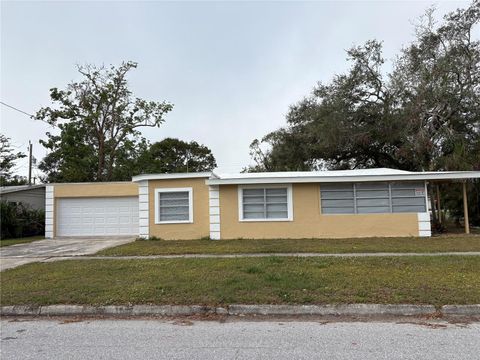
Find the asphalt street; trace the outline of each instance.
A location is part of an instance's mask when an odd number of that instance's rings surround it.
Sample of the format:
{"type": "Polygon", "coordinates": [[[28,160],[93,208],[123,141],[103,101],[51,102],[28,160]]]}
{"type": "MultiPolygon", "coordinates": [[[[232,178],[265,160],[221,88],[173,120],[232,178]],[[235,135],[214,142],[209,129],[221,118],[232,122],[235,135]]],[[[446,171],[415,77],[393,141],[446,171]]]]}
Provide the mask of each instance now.
{"type": "Polygon", "coordinates": [[[187,359],[396,359],[450,359],[478,359],[480,352],[480,323],[462,324],[452,324],[438,321],[417,323],[388,321],[376,322],[270,321],[233,321],[145,320],[34,320],[30,319],[16,320],[2,319],[1,324],[1,340],[0,355],[3,360],[12,359],[187,359]]]}

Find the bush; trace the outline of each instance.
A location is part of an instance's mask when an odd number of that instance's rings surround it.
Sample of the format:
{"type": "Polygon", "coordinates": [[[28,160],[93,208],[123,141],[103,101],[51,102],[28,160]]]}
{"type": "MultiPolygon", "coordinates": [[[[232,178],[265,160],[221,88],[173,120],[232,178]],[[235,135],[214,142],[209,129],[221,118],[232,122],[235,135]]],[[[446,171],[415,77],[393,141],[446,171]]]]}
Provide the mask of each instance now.
{"type": "Polygon", "coordinates": [[[9,203],[5,201],[1,201],[0,204],[1,228],[0,235],[0,239],[17,238],[40,235],[43,235],[45,231],[45,215],[43,210],[36,210],[22,204],[9,203]]]}

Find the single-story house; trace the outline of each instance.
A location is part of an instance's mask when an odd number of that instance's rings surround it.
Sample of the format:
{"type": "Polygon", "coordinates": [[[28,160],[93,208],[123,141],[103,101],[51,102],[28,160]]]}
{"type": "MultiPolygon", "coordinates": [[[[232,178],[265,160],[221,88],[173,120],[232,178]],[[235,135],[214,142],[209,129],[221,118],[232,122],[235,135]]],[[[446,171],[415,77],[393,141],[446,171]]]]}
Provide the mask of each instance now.
{"type": "Polygon", "coordinates": [[[45,184],[39,184],[37,185],[31,185],[9,186],[0,187],[0,196],[1,200],[6,202],[18,204],[20,203],[29,208],[39,210],[45,210],[45,184]]]}
{"type": "MultiPolygon", "coordinates": [[[[427,184],[438,182],[463,182],[464,192],[466,188],[465,181],[480,178],[480,171],[422,172],[412,172],[382,168],[373,169],[330,171],[220,174],[214,173],[147,174],[134,176],[131,182],[81,183],[47,184],[46,189],[46,237],[129,235],[146,238],[155,236],[164,239],[197,239],[201,238],[222,239],[253,238],[326,238],[392,236],[431,236],[431,230],[427,191],[427,184]]],[[[468,216],[466,212],[466,231],[468,224],[468,216]]]]}

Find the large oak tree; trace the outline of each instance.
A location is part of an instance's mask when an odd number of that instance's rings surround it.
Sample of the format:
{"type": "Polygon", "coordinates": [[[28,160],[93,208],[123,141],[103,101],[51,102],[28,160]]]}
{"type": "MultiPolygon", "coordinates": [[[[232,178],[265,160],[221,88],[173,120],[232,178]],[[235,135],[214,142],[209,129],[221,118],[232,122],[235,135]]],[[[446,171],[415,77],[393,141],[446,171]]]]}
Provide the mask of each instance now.
{"type": "MultiPolygon", "coordinates": [[[[480,41],[479,37],[480,1],[475,1],[467,8],[458,10],[446,15],[440,24],[435,23],[434,10],[428,10],[415,27],[416,35],[414,41],[403,49],[392,64],[390,72],[385,72],[381,41],[372,40],[346,51],[351,67],[346,73],[334,76],[330,83],[319,83],[308,96],[291,107],[287,115],[287,126],[266,135],[262,140],[254,140],[251,145],[251,153],[255,163],[246,171],[268,171],[363,168],[370,167],[389,167],[414,171],[451,170],[480,170],[480,41]]],[[[480,223],[480,187],[477,183],[470,193],[472,211],[476,213],[475,221],[480,223]]]]}

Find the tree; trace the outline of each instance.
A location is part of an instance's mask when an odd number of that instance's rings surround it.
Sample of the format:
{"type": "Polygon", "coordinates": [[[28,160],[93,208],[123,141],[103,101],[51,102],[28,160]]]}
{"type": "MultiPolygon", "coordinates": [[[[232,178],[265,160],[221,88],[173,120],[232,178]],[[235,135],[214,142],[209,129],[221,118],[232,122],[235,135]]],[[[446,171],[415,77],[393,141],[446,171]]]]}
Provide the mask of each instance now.
{"type": "Polygon", "coordinates": [[[480,158],[480,42],[473,37],[480,18],[480,3],[476,0],[470,7],[447,15],[440,27],[435,25],[431,9],[416,27],[417,35],[415,41],[404,49],[393,65],[393,71],[386,75],[383,69],[382,44],[374,39],[346,52],[353,66],[346,74],[336,75],[329,84],[318,84],[310,95],[291,107],[287,117],[287,126],[264,136],[262,140],[252,142],[251,149],[256,165],[249,170],[297,170],[326,168],[335,169],[370,167],[391,167],[409,170],[452,170],[479,169],[480,158]]]}
{"type": "Polygon", "coordinates": [[[400,100],[399,105],[402,109],[403,124],[406,128],[407,155],[415,159],[419,168],[426,170],[466,170],[474,168],[479,169],[480,155],[479,149],[480,139],[480,40],[473,38],[480,21],[480,2],[476,1],[466,10],[458,10],[445,16],[443,25],[436,26],[432,9],[428,10],[421,22],[416,26],[417,40],[404,50],[397,61],[395,69],[391,75],[391,87],[400,100]]]}
{"type": "Polygon", "coordinates": [[[216,166],[216,161],[211,151],[208,147],[201,145],[194,141],[188,142],[173,138],[167,138],[159,142],[152,144],[139,158],[137,168],[138,173],[175,173],[212,171],[216,166]]]}
{"type": "MultiPolygon", "coordinates": [[[[263,165],[268,170],[312,170],[325,168],[334,169],[385,166],[401,168],[408,168],[412,166],[409,158],[400,156],[402,124],[398,122],[399,112],[393,105],[395,96],[388,88],[381,70],[384,61],[381,55],[382,44],[377,41],[368,41],[364,46],[354,47],[347,52],[348,58],[353,64],[349,73],[335,76],[330,84],[317,84],[311,95],[291,107],[287,117],[287,126],[263,137],[262,142],[270,145],[270,149],[262,153],[263,165]]],[[[251,151],[258,154],[260,142],[254,141],[251,146],[251,151]]]]}
{"type": "MultiPolygon", "coordinates": [[[[415,27],[416,39],[403,49],[392,65],[392,69],[388,74],[383,70],[382,43],[374,39],[347,51],[347,58],[353,64],[347,73],[334,76],[329,83],[317,85],[309,96],[291,106],[287,116],[287,126],[268,134],[259,141],[254,139],[250,148],[255,164],[246,171],[269,171],[366,168],[371,167],[389,167],[413,171],[480,170],[480,40],[474,36],[480,23],[480,1],[474,1],[469,7],[447,14],[439,26],[434,22],[434,11],[430,9],[415,27]]],[[[480,212],[478,205],[480,185],[477,181],[471,188],[469,196],[476,200],[471,205],[473,222],[480,223],[480,212]]],[[[446,194],[446,198],[459,198],[454,194],[446,194]]]]}
{"type": "Polygon", "coordinates": [[[167,102],[148,101],[134,97],[127,83],[127,73],[138,66],[133,62],[125,62],[117,67],[97,67],[93,65],[78,66],[78,71],[83,77],[82,81],[70,83],[64,91],[54,87],[50,91],[50,96],[54,106],[41,108],[36,114],[36,118],[46,121],[60,130],[58,135],[47,133],[48,140],[39,142],[51,151],[38,167],[46,173],[48,181],[105,181],[118,180],[116,168],[119,164],[119,159],[125,159],[127,150],[135,148],[136,144],[143,141],[139,129],[143,127],[159,127],[164,121],[164,116],[173,109],[173,105],[167,102]]]}
{"type": "Polygon", "coordinates": [[[22,185],[27,184],[27,180],[23,177],[13,174],[12,171],[15,165],[16,161],[27,156],[21,152],[15,152],[15,151],[10,142],[10,138],[9,138],[2,134],[0,134],[0,186],[18,185],[22,185]]]}

